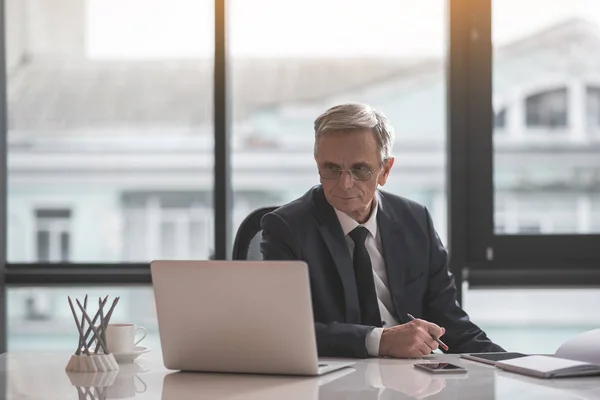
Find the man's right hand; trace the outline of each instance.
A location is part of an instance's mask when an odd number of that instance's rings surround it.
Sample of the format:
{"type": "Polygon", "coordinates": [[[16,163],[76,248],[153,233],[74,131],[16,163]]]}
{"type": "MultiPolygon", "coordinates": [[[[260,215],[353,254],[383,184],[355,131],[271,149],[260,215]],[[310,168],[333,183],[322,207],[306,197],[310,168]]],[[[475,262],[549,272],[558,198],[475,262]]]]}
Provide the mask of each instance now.
{"type": "Polygon", "coordinates": [[[445,329],[440,327],[436,324],[419,319],[416,319],[411,322],[389,328],[385,328],[382,333],[378,355],[397,358],[418,358],[429,355],[433,350],[437,349],[439,345],[432,337],[440,338],[445,333],[445,329]]]}

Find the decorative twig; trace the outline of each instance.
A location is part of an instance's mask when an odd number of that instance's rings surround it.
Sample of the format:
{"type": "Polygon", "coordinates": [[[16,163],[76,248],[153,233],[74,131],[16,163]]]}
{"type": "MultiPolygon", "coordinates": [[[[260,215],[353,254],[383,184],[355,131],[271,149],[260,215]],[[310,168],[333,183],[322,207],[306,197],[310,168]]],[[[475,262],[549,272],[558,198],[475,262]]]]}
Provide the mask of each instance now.
{"type": "MultiPolygon", "coordinates": [[[[107,344],[105,338],[104,320],[103,307],[102,300],[103,299],[99,298],[99,310],[98,308],[100,315],[100,330],[99,334],[100,334],[99,338],[97,340],[103,342],[105,346],[102,346],[104,348],[107,344]]],[[[97,354],[101,346],[100,344],[97,344],[97,345],[95,349],[95,354],[97,354]]]]}
{"type": "MultiPolygon", "coordinates": [[[[104,319],[104,324],[103,329],[105,333],[106,329],[113,311],[119,300],[119,296],[113,300],[113,303],[107,315],[104,319]]],[[[100,316],[100,311],[99,309],[94,319],[94,324],[96,321],[100,316]]],[[[92,344],[94,338],[92,338],[88,343],[88,347],[91,346],[91,342],[92,344]]],[[[103,306],[105,304],[108,298],[108,296],[107,295],[103,302],[103,306]]]]}
{"type": "MultiPolygon", "coordinates": [[[[83,345],[83,340],[85,339],[81,337],[81,334],[79,340],[78,344],[78,348],[75,354],[78,355],[82,354],[81,353],[81,349],[83,345]]],[[[87,303],[88,297],[86,294],[84,301],[84,308],[88,307],[87,306],[87,303]]],[[[82,315],[81,320],[81,329],[84,330],[84,320],[82,315]]]]}
{"type": "MultiPolygon", "coordinates": [[[[100,317],[100,313],[98,309],[93,319],[93,324],[96,324],[96,322],[100,317]]],[[[84,336],[84,340],[87,340],[87,338],[92,331],[91,326],[86,332],[84,336]]],[[[91,347],[95,338],[93,336],[87,343],[88,347],[91,347]]],[[[108,294],[103,301],[101,305],[104,306],[106,303],[108,299],[108,294]]]]}
{"type": "MultiPolygon", "coordinates": [[[[90,318],[85,310],[82,306],[80,302],[76,298],[76,301],[79,307],[83,313],[83,315],[86,320],[90,325],[90,327],[93,331],[96,338],[99,338],[99,334],[90,318]]],[[[105,354],[109,354],[105,344],[100,341],[99,342],[102,347],[105,354]]],[[[86,345],[87,356],[88,354],[89,356],[89,351],[86,345]]]]}
{"type": "MultiPolygon", "coordinates": [[[[75,322],[76,325],[80,335],[80,339],[81,341],[83,336],[83,332],[77,318],[74,308],[73,304],[70,297],[68,297],[68,300],[75,322]]],[[[86,355],[89,355],[89,351],[86,345],[84,340],[84,349],[86,353],[86,355]]],[[[78,300],[76,300],[81,309],[81,305],[78,300]]],[[[83,309],[84,313],[85,315],[85,309],[84,311],[83,309]]]]}
{"type": "Polygon", "coordinates": [[[105,318],[105,326],[107,326],[108,325],[113,312],[120,299],[120,297],[116,297],[114,300],[112,305],[107,314],[105,318]]]}
{"type": "MultiPolygon", "coordinates": [[[[95,340],[96,339],[95,334],[91,337],[89,341],[87,341],[87,337],[89,336],[90,332],[93,332],[92,326],[95,326],[96,321],[99,319],[100,314],[100,310],[97,310],[91,323],[83,339],[85,344],[86,343],[87,343],[87,347],[90,348],[95,340]]],[[[84,318],[83,316],[82,314],[82,318],[84,318]]],[[[87,316],[87,311],[86,314],[87,316]]]]}

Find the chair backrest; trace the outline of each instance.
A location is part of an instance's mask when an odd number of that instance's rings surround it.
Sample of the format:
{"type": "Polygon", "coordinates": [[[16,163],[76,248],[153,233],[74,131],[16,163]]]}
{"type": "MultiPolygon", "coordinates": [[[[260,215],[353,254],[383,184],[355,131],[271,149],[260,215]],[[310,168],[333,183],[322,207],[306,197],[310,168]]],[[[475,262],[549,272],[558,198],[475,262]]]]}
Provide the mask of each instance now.
{"type": "Polygon", "coordinates": [[[264,215],[277,209],[279,207],[264,207],[255,210],[252,212],[243,220],[238,229],[235,237],[233,249],[233,260],[258,260],[262,259],[259,247],[261,236],[261,220],[264,215]]]}

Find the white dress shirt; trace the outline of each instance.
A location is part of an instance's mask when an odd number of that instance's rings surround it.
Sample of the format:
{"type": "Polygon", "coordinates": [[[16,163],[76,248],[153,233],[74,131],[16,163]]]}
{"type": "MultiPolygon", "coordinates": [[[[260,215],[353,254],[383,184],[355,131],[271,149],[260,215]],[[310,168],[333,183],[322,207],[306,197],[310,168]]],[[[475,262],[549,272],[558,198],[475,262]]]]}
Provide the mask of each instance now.
{"type": "MultiPolygon", "coordinates": [[[[348,234],[354,229],[360,225],[364,226],[369,232],[365,241],[365,245],[371,260],[374,281],[380,314],[385,327],[393,326],[398,324],[393,303],[388,285],[388,280],[383,255],[381,238],[378,230],[377,219],[378,206],[376,202],[369,218],[364,224],[360,224],[346,214],[336,209],[334,209],[341,225],[352,258],[354,250],[354,242],[348,234]]],[[[379,346],[383,328],[376,327],[367,335],[366,342],[367,353],[371,356],[379,356],[379,346]]]]}

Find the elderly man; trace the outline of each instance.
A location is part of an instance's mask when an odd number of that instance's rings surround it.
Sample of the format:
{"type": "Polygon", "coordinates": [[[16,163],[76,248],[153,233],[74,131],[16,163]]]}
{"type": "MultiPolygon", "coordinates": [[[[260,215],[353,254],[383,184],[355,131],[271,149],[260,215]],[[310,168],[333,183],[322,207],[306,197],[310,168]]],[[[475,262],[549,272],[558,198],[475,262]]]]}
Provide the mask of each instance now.
{"type": "Polygon", "coordinates": [[[426,356],[439,347],[435,338],[441,338],[453,353],[503,351],[501,347],[491,342],[483,331],[472,322],[456,301],[456,285],[448,267],[448,254],[435,231],[429,212],[425,207],[405,198],[379,190],[386,182],[394,164],[392,153],[394,134],[392,126],[383,114],[364,104],[344,104],[329,109],[315,120],[314,156],[322,184],[312,188],[300,198],[263,217],[261,251],[265,260],[303,260],[308,264],[319,356],[349,357],[386,356],[401,358],[426,356]]]}

